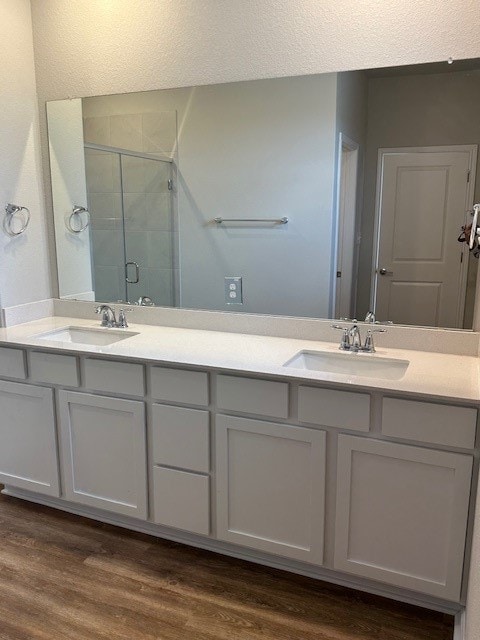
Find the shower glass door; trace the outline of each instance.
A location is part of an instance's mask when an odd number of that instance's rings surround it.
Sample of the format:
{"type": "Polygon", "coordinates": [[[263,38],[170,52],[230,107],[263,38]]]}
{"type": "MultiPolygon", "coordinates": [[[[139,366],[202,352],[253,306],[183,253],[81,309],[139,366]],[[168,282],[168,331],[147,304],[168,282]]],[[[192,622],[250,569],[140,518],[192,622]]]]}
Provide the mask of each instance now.
{"type": "Polygon", "coordinates": [[[85,147],[86,180],[88,204],[90,215],[91,252],[93,281],[95,300],[106,302],[121,300],[126,300],[124,224],[123,216],[122,181],[121,173],[120,154],[104,149],[85,147]]]}
{"type": "Polygon", "coordinates": [[[126,299],[132,303],[147,299],[160,306],[175,306],[174,283],[174,253],[175,237],[173,225],[172,194],[172,162],[139,155],[121,154],[121,168],[124,233],[126,299]]]}
{"type": "Polygon", "coordinates": [[[85,151],[88,204],[91,217],[92,263],[94,278],[95,299],[99,301],[148,302],[162,306],[175,306],[177,297],[175,293],[176,232],[174,226],[172,163],[169,159],[158,159],[144,154],[86,144],[85,151]]]}

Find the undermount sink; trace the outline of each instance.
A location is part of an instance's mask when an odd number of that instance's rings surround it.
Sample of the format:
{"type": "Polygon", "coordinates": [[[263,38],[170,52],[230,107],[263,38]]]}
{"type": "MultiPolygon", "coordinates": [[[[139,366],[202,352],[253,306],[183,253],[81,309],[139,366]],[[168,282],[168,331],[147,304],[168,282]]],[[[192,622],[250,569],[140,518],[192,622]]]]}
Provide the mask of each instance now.
{"type": "Polygon", "coordinates": [[[36,338],[44,340],[66,343],[91,345],[96,346],[107,346],[134,336],[139,333],[130,331],[101,328],[70,327],[65,327],[33,336],[36,338]]]}
{"type": "Polygon", "coordinates": [[[404,376],[410,361],[382,357],[372,354],[352,352],[333,353],[304,350],[298,353],[282,366],[291,368],[318,371],[323,371],[327,373],[332,373],[366,377],[393,380],[400,380],[404,376]]]}

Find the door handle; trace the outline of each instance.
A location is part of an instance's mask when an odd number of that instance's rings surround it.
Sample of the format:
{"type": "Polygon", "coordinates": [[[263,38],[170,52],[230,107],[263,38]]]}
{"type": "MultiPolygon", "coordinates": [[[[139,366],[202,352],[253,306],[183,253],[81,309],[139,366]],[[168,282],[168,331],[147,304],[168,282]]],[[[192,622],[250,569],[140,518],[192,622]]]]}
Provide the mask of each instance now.
{"type": "Polygon", "coordinates": [[[125,279],[127,283],[131,284],[135,284],[139,282],[139,266],[137,262],[133,261],[130,261],[125,263],[125,279]],[[128,268],[130,265],[135,267],[135,279],[131,280],[129,279],[128,274],[128,268]]]}
{"type": "Polygon", "coordinates": [[[380,275],[385,276],[393,276],[393,271],[389,271],[385,268],[381,268],[377,271],[380,275]]]}

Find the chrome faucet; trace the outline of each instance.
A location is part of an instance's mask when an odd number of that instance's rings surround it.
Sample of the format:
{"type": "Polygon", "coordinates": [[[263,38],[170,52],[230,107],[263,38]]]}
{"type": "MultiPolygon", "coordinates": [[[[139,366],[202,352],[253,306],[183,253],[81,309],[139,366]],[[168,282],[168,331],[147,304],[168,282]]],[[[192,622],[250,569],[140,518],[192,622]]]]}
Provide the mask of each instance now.
{"type": "Polygon", "coordinates": [[[387,330],[378,328],[374,329],[368,329],[364,344],[362,345],[361,333],[356,320],[353,320],[354,324],[350,327],[334,324],[331,325],[333,329],[342,330],[342,336],[339,348],[341,350],[355,352],[375,353],[375,348],[373,334],[377,332],[383,333],[387,330]]]}
{"type": "Polygon", "coordinates": [[[95,313],[102,313],[102,327],[106,327],[109,329],[115,328],[116,329],[125,329],[128,327],[127,316],[127,311],[131,311],[131,309],[121,309],[118,313],[118,322],[115,316],[115,311],[107,304],[99,304],[98,307],[95,307],[95,313]]]}
{"type": "Polygon", "coordinates": [[[357,324],[353,324],[348,333],[350,345],[350,350],[357,351],[362,349],[360,329],[357,324]]]}
{"type": "Polygon", "coordinates": [[[95,309],[95,314],[101,314],[101,326],[109,328],[117,327],[117,322],[114,310],[108,305],[104,304],[98,305],[95,309]]]}
{"type": "Polygon", "coordinates": [[[364,322],[367,324],[376,324],[389,325],[393,325],[393,321],[388,320],[386,321],[380,321],[376,320],[376,317],[374,311],[368,311],[365,318],[364,322]]]}
{"type": "Polygon", "coordinates": [[[137,302],[133,303],[136,305],[141,306],[156,306],[150,297],[145,295],[140,297],[137,302]]]}
{"type": "Polygon", "coordinates": [[[95,307],[95,314],[101,314],[102,319],[101,324],[102,327],[111,328],[127,328],[128,324],[126,318],[126,312],[124,309],[120,309],[119,313],[119,317],[118,322],[115,315],[115,311],[109,305],[103,304],[95,307]]]}

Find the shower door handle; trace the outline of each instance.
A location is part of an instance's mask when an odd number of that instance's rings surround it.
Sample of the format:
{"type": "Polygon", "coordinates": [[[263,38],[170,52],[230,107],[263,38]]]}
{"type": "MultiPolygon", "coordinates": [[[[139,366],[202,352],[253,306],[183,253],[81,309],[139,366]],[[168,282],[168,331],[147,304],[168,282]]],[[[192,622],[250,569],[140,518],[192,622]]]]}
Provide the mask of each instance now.
{"type": "Polygon", "coordinates": [[[139,282],[139,266],[137,262],[133,261],[130,261],[125,263],[125,279],[127,283],[131,284],[135,284],[139,282]],[[128,267],[130,266],[134,266],[135,268],[135,279],[131,280],[128,276],[128,267]]]}

